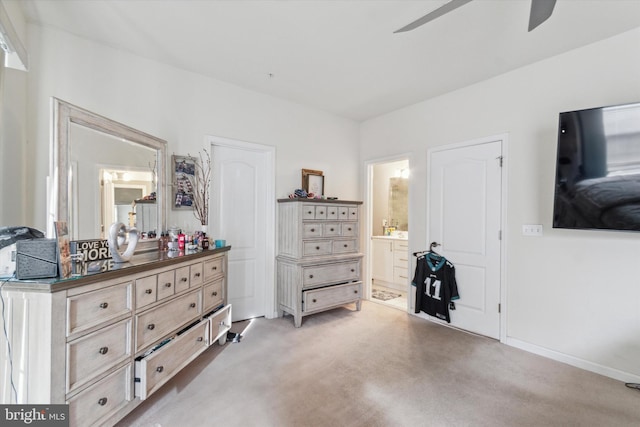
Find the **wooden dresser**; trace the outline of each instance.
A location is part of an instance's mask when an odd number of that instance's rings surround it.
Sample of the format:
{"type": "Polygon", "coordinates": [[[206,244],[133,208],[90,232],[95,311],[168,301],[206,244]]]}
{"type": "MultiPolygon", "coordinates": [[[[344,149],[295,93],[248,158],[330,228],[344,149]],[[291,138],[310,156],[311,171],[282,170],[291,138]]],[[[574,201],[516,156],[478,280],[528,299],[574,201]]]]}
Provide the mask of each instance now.
{"type": "Polygon", "coordinates": [[[278,205],[278,241],[277,274],[278,310],[280,314],[289,313],[294,316],[294,326],[301,327],[302,317],[349,303],[356,303],[356,309],[360,310],[362,291],[362,255],[359,251],[360,206],[363,202],[313,199],[280,199],[278,205]]]}
{"type": "MultiPolygon", "coordinates": [[[[69,403],[70,426],[113,425],[164,384],[216,341],[223,345],[231,325],[231,306],[227,304],[227,253],[230,247],[170,258],[166,252],[137,256],[120,268],[72,280],[45,282],[7,282],[2,291],[8,310],[6,318],[13,354],[13,381],[17,389],[18,403],[48,404],[53,403],[69,403]]],[[[2,375],[2,403],[16,403],[7,376],[2,375]]]]}

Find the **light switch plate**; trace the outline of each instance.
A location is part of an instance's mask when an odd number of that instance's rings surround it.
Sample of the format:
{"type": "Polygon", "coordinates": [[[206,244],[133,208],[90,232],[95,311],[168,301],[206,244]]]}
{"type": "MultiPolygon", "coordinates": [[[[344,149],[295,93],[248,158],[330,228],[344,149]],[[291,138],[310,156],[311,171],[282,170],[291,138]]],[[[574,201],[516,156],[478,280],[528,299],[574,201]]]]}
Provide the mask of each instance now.
{"type": "Polygon", "coordinates": [[[527,225],[522,225],[522,234],[525,236],[542,236],[543,234],[543,226],[540,224],[525,224],[527,225]]]}

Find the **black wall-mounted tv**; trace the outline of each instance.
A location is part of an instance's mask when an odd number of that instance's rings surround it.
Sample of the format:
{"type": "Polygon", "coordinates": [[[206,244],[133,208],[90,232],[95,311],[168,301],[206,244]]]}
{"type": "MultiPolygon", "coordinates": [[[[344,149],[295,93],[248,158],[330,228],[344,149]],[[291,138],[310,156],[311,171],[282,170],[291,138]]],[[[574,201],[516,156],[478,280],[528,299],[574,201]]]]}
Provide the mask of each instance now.
{"type": "Polygon", "coordinates": [[[634,103],[565,112],[559,113],[558,138],[553,221],[554,228],[640,231],[640,103],[634,103]]]}

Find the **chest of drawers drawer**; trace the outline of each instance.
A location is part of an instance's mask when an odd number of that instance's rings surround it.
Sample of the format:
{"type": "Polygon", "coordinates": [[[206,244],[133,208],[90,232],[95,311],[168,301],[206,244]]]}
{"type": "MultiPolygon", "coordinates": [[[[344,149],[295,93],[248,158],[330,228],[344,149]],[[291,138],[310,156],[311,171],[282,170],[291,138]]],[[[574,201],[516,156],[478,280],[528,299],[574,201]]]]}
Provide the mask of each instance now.
{"type": "Polygon", "coordinates": [[[135,393],[141,400],[145,399],[171,378],[180,370],[207,348],[207,338],[209,331],[209,322],[205,321],[197,324],[162,347],[140,360],[136,361],[135,368],[136,384],[135,393]]]}
{"type": "Polygon", "coordinates": [[[207,281],[222,276],[224,273],[224,267],[223,258],[219,257],[204,263],[204,280],[207,281]]]}
{"type": "Polygon", "coordinates": [[[181,296],[136,316],[136,353],[144,348],[153,344],[161,338],[176,329],[194,320],[202,314],[202,306],[201,299],[202,291],[198,289],[181,296]]]}
{"type": "Polygon", "coordinates": [[[107,418],[126,405],[132,398],[132,389],[131,366],[127,365],[111,374],[69,400],[69,413],[71,426],[92,426],[99,425],[107,418]]]}
{"type": "Polygon", "coordinates": [[[157,279],[157,300],[161,300],[166,298],[174,294],[175,290],[175,272],[172,270],[158,274],[157,279]]]}
{"type": "Polygon", "coordinates": [[[211,283],[204,286],[203,293],[203,307],[204,305],[203,313],[206,313],[215,308],[223,303],[223,299],[224,297],[223,292],[224,278],[219,278],[211,283]]]}
{"type": "Polygon", "coordinates": [[[132,282],[127,282],[121,284],[85,293],[72,296],[67,298],[67,336],[86,330],[101,324],[107,323],[123,315],[132,314],[132,282]]]}
{"type": "Polygon", "coordinates": [[[362,282],[357,282],[340,285],[331,286],[305,291],[303,293],[303,311],[307,313],[315,311],[322,310],[338,305],[345,304],[360,299],[362,290],[362,282]]]}
{"type": "Polygon", "coordinates": [[[127,360],[131,355],[131,329],[132,323],[131,319],[127,319],[93,333],[67,343],[67,371],[67,393],[71,392],[94,379],[118,364],[127,360]]]}
{"type": "Polygon", "coordinates": [[[329,284],[344,281],[360,280],[360,261],[351,261],[350,262],[338,263],[323,265],[311,266],[303,267],[303,287],[306,287],[323,284],[329,284]]]}
{"type": "Polygon", "coordinates": [[[189,285],[190,287],[194,287],[202,284],[204,279],[203,263],[198,263],[196,264],[192,264],[189,268],[189,272],[190,276],[189,285]]]}

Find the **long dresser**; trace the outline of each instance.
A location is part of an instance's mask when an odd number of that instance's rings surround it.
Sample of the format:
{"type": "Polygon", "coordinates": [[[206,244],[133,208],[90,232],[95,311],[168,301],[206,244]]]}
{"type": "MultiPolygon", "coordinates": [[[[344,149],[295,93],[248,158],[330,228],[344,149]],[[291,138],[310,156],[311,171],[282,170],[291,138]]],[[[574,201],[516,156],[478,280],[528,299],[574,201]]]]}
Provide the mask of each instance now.
{"type": "Polygon", "coordinates": [[[356,310],[360,310],[362,294],[362,255],[359,251],[360,206],[363,202],[355,201],[308,199],[278,199],[278,226],[277,286],[279,314],[289,313],[294,316],[294,326],[301,327],[303,317],[350,303],[355,303],[356,310]]]}
{"type": "MultiPolygon", "coordinates": [[[[13,353],[13,378],[19,403],[45,404],[69,403],[70,426],[113,425],[163,385],[215,342],[224,345],[231,322],[231,306],[227,304],[227,253],[230,247],[169,258],[166,252],[137,256],[129,263],[112,266],[112,270],[71,280],[46,282],[11,281],[3,285],[2,293],[8,308],[6,319],[13,353]]],[[[2,403],[16,403],[7,375],[2,375],[2,403]]],[[[3,369],[7,366],[7,360],[1,360],[3,369]]]]}

